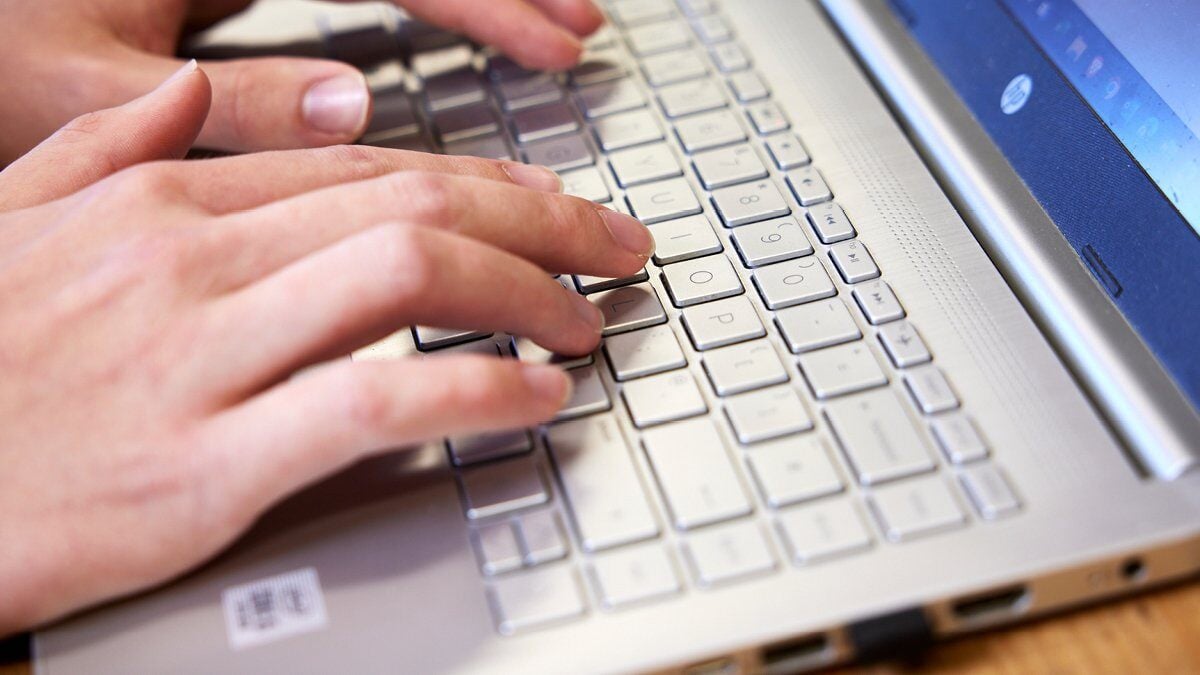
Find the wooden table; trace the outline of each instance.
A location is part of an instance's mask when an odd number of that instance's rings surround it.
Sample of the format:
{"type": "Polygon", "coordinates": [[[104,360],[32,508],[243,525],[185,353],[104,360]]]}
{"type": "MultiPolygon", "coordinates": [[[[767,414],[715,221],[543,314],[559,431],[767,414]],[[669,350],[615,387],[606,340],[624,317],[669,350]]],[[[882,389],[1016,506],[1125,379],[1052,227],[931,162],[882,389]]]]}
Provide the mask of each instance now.
{"type": "MultiPolygon", "coordinates": [[[[1146,673],[1168,675],[1200,673],[1200,583],[1191,583],[1006,630],[965,638],[939,645],[917,663],[889,663],[836,671],[836,675],[898,675],[912,673],[991,675],[1061,674],[1146,673]]],[[[0,666],[0,675],[30,675],[29,664],[0,666]]]]}

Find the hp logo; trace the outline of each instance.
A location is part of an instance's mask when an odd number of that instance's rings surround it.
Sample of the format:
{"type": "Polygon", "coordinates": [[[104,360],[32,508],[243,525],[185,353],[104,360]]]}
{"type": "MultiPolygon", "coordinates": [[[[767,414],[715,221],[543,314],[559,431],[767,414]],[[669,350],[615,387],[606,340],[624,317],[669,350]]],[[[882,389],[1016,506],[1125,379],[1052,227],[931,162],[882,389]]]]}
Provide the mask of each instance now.
{"type": "Polygon", "coordinates": [[[1033,88],[1033,80],[1028,74],[1020,74],[1013,78],[1006,87],[1001,98],[1001,109],[1007,115],[1013,115],[1024,107],[1030,98],[1033,88]]]}

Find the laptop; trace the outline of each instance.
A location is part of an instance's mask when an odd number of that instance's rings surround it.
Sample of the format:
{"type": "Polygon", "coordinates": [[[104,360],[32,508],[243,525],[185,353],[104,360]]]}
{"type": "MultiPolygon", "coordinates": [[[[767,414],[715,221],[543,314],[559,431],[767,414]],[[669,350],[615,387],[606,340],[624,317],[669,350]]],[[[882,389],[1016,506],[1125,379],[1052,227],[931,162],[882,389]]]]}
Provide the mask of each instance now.
{"type": "Polygon", "coordinates": [[[1200,563],[1200,95],[1199,6],[1188,0],[892,0],[608,0],[611,26],[589,40],[584,63],[565,75],[531,73],[488,51],[428,31],[381,7],[271,2],[195,41],[196,53],[275,51],[332,55],[363,66],[378,98],[367,144],[527,160],[560,170],[568,191],[642,217],[658,239],[657,254],[642,274],[624,280],[561,276],[562,285],[595,301],[608,318],[603,347],[587,358],[559,358],[516,336],[415,327],[355,353],[355,358],[431,358],[463,352],[561,363],[575,380],[574,396],[555,421],[538,428],[439,441],[373,458],[278,505],[232,548],[184,579],[41,630],[35,638],[37,672],[789,673],[910,652],[936,641],[1196,577],[1200,563]]]}

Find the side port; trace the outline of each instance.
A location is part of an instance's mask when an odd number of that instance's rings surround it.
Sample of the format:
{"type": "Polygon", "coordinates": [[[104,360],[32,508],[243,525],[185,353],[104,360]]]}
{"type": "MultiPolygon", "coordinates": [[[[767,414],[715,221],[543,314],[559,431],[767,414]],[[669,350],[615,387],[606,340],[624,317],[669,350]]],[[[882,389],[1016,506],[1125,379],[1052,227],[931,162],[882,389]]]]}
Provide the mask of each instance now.
{"type": "Polygon", "coordinates": [[[969,596],[954,603],[952,609],[955,617],[967,623],[980,623],[998,621],[1020,615],[1029,604],[1030,593],[1026,586],[1020,585],[1006,588],[985,594],[969,596]]]}
{"type": "Polygon", "coordinates": [[[762,675],[787,675],[828,665],[831,661],[831,644],[829,639],[824,633],[778,643],[765,647],[762,653],[762,675]]]}

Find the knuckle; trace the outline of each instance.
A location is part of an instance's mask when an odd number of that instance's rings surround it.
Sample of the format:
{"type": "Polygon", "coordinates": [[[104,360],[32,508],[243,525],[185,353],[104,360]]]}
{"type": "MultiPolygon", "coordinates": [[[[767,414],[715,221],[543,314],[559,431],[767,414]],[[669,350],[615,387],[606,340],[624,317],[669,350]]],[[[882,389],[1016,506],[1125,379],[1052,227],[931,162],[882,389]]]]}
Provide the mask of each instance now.
{"type": "Polygon", "coordinates": [[[245,147],[251,147],[258,131],[262,118],[255,106],[248,104],[262,95],[259,84],[253,76],[250,63],[237,63],[232,65],[229,75],[229,88],[230,96],[226,112],[229,131],[236,143],[245,147]]]}
{"type": "Polygon", "coordinates": [[[378,149],[362,145],[334,145],[312,151],[322,165],[341,167],[350,176],[350,180],[367,178],[378,174],[381,166],[386,166],[386,161],[378,149]]]}
{"type": "Polygon", "coordinates": [[[144,163],[125,169],[112,176],[106,189],[111,196],[121,200],[129,200],[144,201],[148,198],[157,199],[174,197],[181,194],[181,185],[177,178],[165,169],[165,165],[158,163],[144,163]]]}
{"type": "Polygon", "coordinates": [[[435,252],[427,237],[416,227],[399,224],[391,224],[380,227],[385,243],[380,247],[384,278],[391,279],[393,284],[392,293],[396,302],[402,305],[413,301],[417,301],[436,290],[435,252]]]}
{"type": "Polygon", "coordinates": [[[410,171],[394,174],[386,183],[396,199],[403,203],[410,218],[419,223],[440,226],[452,225],[455,203],[451,188],[445,177],[439,174],[421,171],[410,171]]]}
{"type": "Polygon", "coordinates": [[[60,134],[67,136],[80,136],[88,139],[98,134],[105,126],[109,117],[109,111],[96,111],[83,114],[71,120],[61,129],[60,134]]]}
{"type": "Polygon", "coordinates": [[[343,369],[335,386],[343,392],[343,415],[347,421],[358,427],[374,430],[385,429],[390,426],[393,419],[393,407],[386,391],[375,379],[367,377],[356,377],[353,369],[343,369]]]}

